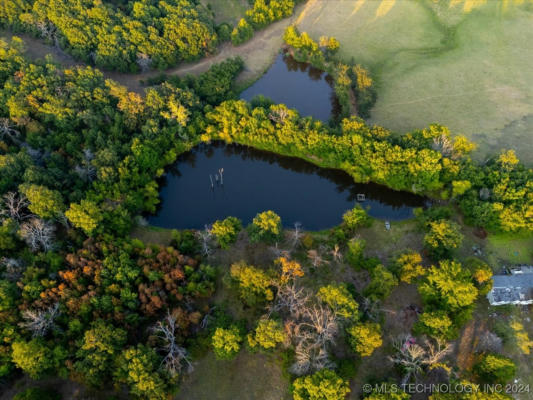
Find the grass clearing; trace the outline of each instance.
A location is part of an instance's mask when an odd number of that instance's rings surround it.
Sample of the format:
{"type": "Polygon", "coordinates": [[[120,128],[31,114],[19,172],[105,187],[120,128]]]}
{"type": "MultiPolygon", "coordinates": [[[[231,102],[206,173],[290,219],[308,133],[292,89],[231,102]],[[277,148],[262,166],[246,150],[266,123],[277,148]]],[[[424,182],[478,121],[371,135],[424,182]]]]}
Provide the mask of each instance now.
{"type": "Polygon", "coordinates": [[[225,22],[231,25],[237,23],[239,19],[245,15],[245,11],[250,8],[249,3],[245,0],[201,0],[201,3],[213,11],[215,18],[215,22],[218,24],[225,22]]]}
{"type": "Polygon", "coordinates": [[[165,246],[169,246],[171,242],[172,238],[172,230],[153,226],[146,226],[142,227],[140,226],[133,229],[130,236],[134,239],[138,239],[147,244],[155,244],[165,246]]]}
{"type": "Polygon", "coordinates": [[[324,35],[335,35],[341,42],[340,57],[346,60],[353,59],[371,68],[377,78],[378,100],[372,112],[371,122],[401,132],[424,127],[433,122],[445,124],[457,133],[463,133],[479,144],[477,158],[481,159],[504,148],[513,148],[524,162],[533,163],[533,142],[527,134],[533,129],[533,47],[533,2],[529,0],[486,1],[456,0],[434,2],[433,0],[361,0],[328,2],[323,0],[311,0],[297,21],[300,29],[307,31],[315,38],[324,35]]]}
{"type": "Polygon", "coordinates": [[[508,235],[490,235],[487,239],[487,251],[489,252],[488,256],[495,261],[508,262],[514,264],[531,264],[533,260],[533,237],[519,237],[508,235]]]}
{"type": "Polygon", "coordinates": [[[281,369],[274,359],[261,354],[251,354],[243,349],[235,359],[230,361],[217,361],[212,352],[195,364],[195,369],[182,385],[175,400],[198,399],[221,400],[253,400],[257,399],[268,400],[282,400],[291,398],[288,388],[288,383],[282,375],[281,369]]]}

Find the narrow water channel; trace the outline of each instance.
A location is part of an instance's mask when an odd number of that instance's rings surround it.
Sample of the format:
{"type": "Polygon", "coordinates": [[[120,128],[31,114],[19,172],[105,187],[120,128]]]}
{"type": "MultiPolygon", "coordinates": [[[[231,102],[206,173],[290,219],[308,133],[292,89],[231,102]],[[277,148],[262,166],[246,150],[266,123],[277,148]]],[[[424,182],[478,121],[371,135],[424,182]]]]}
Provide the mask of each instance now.
{"type": "Polygon", "coordinates": [[[181,156],[165,176],[160,195],[162,200],[157,214],[149,218],[149,223],[160,227],[182,229],[189,228],[200,229],[216,220],[231,216],[238,217],[247,225],[257,213],[266,210],[273,210],[281,216],[284,226],[289,227],[296,222],[302,223],[304,229],[313,230],[325,229],[339,224],[345,211],[354,207],[358,199],[364,197],[364,201],[358,202],[374,217],[386,220],[400,220],[412,217],[414,208],[425,206],[425,198],[410,193],[395,191],[378,184],[357,184],[345,171],[324,169],[297,158],[286,157],[234,144],[215,143],[210,145],[201,145],[181,156]],[[223,168],[222,180],[219,172],[223,168]]]}

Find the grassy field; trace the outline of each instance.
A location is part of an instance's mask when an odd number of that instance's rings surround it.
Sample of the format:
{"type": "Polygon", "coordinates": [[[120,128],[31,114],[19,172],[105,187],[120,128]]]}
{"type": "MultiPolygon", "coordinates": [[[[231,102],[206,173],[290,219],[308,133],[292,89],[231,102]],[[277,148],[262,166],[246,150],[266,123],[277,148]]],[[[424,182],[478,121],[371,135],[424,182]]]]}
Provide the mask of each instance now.
{"type": "Polygon", "coordinates": [[[241,351],[237,358],[231,361],[217,361],[212,352],[195,364],[195,369],[182,385],[182,386],[175,400],[203,399],[216,400],[253,400],[257,399],[268,400],[283,400],[291,398],[288,389],[288,383],[282,375],[280,367],[275,362],[260,354],[251,354],[245,351],[241,351]]]}
{"type": "Polygon", "coordinates": [[[250,8],[250,4],[245,0],[201,0],[202,4],[209,7],[214,13],[215,17],[215,22],[218,24],[224,22],[228,23],[232,25],[236,23],[240,18],[244,16],[246,10],[250,8]]]}
{"type": "Polygon", "coordinates": [[[533,141],[530,136],[533,125],[533,29],[533,2],[529,0],[344,0],[338,1],[310,0],[305,9],[298,17],[298,26],[316,38],[322,35],[333,35],[341,41],[341,57],[346,60],[352,59],[371,68],[377,78],[378,90],[378,101],[372,112],[372,122],[400,132],[423,127],[432,122],[438,122],[447,125],[455,132],[465,134],[480,144],[477,158],[482,159],[488,154],[498,152],[502,147],[515,149],[520,158],[529,163],[533,163],[533,141]]]}

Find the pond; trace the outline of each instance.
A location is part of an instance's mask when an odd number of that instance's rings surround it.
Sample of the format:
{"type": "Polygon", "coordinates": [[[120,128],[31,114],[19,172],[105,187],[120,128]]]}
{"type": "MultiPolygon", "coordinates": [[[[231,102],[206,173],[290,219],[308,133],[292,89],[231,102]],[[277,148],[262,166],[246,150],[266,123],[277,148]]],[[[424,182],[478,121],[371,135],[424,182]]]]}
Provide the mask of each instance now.
{"type": "Polygon", "coordinates": [[[301,116],[310,116],[325,121],[336,115],[340,109],[332,85],[332,78],[323,71],[315,68],[306,63],[297,62],[289,55],[281,53],[276,59],[274,63],[264,75],[251,86],[241,93],[241,98],[249,101],[257,95],[262,95],[271,99],[276,103],[282,103],[291,108],[297,109],[301,116]]]}
{"type": "Polygon", "coordinates": [[[165,228],[189,229],[202,229],[205,225],[228,216],[236,216],[248,225],[259,211],[272,210],[281,216],[284,226],[289,227],[299,221],[306,230],[319,230],[329,228],[339,224],[345,211],[354,207],[361,194],[366,199],[360,203],[371,216],[385,220],[400,220],[412,217],[414,207],[424,207],[427,199],[410,193],[395,191],[378,184],[358,184],[346,173],[340,170],[324,169],[297,158],[286,157],[234,144],[214,143],[210,145],[201,145],[182,155],[165,176],[160,196],[162,200],[157,214],[149,217],[149,224],[165,228]],[[219,172],[223,168],[221,180],[219,172]]]}

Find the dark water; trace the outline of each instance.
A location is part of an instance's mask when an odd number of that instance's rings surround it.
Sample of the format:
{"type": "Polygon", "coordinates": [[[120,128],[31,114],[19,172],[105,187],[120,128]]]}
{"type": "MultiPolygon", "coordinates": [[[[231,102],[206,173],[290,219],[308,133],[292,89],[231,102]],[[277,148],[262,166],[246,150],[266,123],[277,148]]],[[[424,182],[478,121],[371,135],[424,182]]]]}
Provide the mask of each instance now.
{"type": "Polygon", "coordinates": [[[281,216],[284,226],[291,227],[295,221],[302,223],[304,229],[313,230],[325,229],[339,224],[345,211],[354,207],[357,201],[357,194],[364,194],[367,200],[360,203],[364,208],[369,207],[368,213],[375,217],[388,220],[399,220],[413,217],[413,207],[425,206],[425,198],[408,193],[395,191],[376,184],[356,184],[348,174],[338,170],[322,169],[302,160],[252,149],[244,146],[216,143],[199,146],[192,151],[182,155],[166,176],[160,195],[162,200],[158,214],[149,218],[150,224],[166,228],[184,229],[189,228],[199,229],[219,219],[235,215],[247,225],[259,211],[272,210],[281,216]],[[222,185],[214,179],[220,167],[224,169],[222,185]],[[211,189],[210,174],[213,178],[215,189],[211,189]]]}
{"type": "Polygon", "coordinates": [[[270,98],[276,103],[282,103],[291,108],[297,109],[301,116],[311,116],[321,120],[326,121],[338,111],[339,106],[332,87],[332,78],[324,72],[305,63],[296,62],[290,55],[280,54],[266,73],[251,86],[241,93],[241,98],[249,101],[259,94],[270,98]]]}

